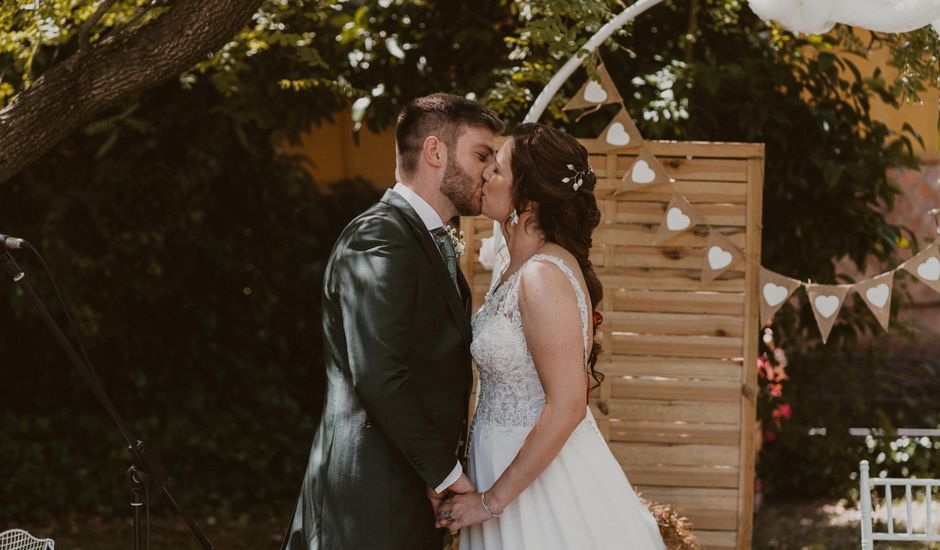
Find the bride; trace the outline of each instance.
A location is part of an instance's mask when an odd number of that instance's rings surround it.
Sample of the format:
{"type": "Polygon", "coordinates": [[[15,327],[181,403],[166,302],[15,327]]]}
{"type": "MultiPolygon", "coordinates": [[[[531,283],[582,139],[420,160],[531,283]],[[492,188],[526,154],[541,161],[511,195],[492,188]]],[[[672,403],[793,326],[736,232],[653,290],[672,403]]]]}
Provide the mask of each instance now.
{"type": "Polygon", "coordinates": [[[509,263],[473,319],[472,355],[480,370],[479,401],[472,428],[468,473],[480,493],[459,494],[437,504],[437,526],[460,532],[460,550],[587,549],[628,548],[634,550],[661,549],[665,547],[653,516],[637,497],[598,429],[586,400],[592,383],[603,379],[594,368],[600,347],[592,340],[600,315],[590,315],[602,297],[602,286],[589,260],[592,233],[601,218],[593,192],[597,178],[588,163],[588,152],[572,136],[539,123],[519,124],[484,174],[483,214],[501,223],[508,245],[509,263]]]}

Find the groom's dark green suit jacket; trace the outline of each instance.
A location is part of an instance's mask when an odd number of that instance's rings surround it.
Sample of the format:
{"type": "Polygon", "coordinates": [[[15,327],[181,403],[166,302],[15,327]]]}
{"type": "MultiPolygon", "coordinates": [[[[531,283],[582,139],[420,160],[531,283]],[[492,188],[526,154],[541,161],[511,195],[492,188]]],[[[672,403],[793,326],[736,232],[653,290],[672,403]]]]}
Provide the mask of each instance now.
{"type": "Polygon", "coordinates": [[[426,495],[426,487],[437,487],[451,473],[463,451],[471,381],[470,358],[469,287],[458,269],[459,294],[440,253],[421,218],[399,194],[389,189],[381,201],[352,221],[339,237],[326,268],[322,308],[327,386],[323,415],[313,443],[301,492],[283,548],[291,550],[402,549],[441,548],[443,530],[433,530],[433,513],[426,495]]]}

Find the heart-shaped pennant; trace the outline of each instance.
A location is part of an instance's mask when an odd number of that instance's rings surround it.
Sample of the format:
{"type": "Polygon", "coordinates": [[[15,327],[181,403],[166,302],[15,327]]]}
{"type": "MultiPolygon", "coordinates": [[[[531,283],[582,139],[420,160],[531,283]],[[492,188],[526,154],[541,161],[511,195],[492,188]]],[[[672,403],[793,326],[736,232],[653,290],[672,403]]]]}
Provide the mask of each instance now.
{"type": "Polygon", "coordinates": [[[634,161],[627,169],[618,188],[621,191],[628,191],[645,188],[664,183],[668,183],[670,179],[661,163],[656,159],[645,145],[643,145],[634,161]]]}
{"type": "Polygon", "coordinates": [[[596,107],[607,104],[623,102],[622,98],[603,64],[597,66],[598,80],[590,79],[585,83],[563,108],[565,110],[579,109],[596,107]]]}
{"type": "Polygon", "coordinates": [[[814,304],[815,308],[823,317],[828,318],[832,317],[836,312],[839,309],[840,303],[839,297],[832,295],[820,295],[815,297],[814,304]]]}
{"type": "Polygon", "coordinates": [[[710,268],[714,270],[720,270],[730,265],[733,259],[733,255],[719,245],[713,245],[708,249],[707,258],[710,268]]]}
{"type": "Polygon", "coordinates": [[[800,281],[776,273],[765,268],[761,267],[759,276],[760,298],[760,310],[761,322],[769,322],[773,316],[787,301],[802,284],[800,281]]]}
{"type": "Polygon", "coordinates": [[[594,104],[604,104],[608,97],[608,93],[601,84],[595,81],[591,80],[586,85],[583,90],[583,99],[588,102],[594,104]]]}
{"type": "Polygon", "coordinates": [[[865,297],[867,301],[877,308],[883,308],[887,303],[890,297],[890,287],[886,284],[882,284],[869,288],[865,293],[865,297]]]}
{"type": "Polygon", "coordinates": [[[744,253],[727,237],[715,229],[710,229],[706,246],[706,252],[705,265],[703,266],[701,279],[704,284],[713,280],[721,274],[735,265],[744,257],[744,253]]]}
{"type": "Polygon", "coordinates": [[[684,213],[679,207],[672,207],[667,210],[666,225],[669,231],[678,232],[689,228],[692,222],[691,218],[684,213]]]}
{"type": "MultiPolygon", "coordinates": [[[[592,151],[605,152],[616,149],[624,149],[628,150],[641,148],[644,141],[639,131],[634,122],[627,113],[624,107],[621,109],[600,136],[592,151]]],[[[648,162],[645,166],[646,170],[650,170],[648,162]]],[[[651,175],[655,178],[655,172],[651,175]]],[[[649,183],[653,180],[649,178],[649,183]]]]}
{"type": "Polygon", "coordinates": [[[645,160],[641,159],[636,161],[633,166],[630,173],[632,181],[637,184],[646,185],[652,183],[655,179],[656,175],[655,171],[651,169],[649,163],[645,160]]]}
{"type": "Polygon", "coordinates": [[[936,281],[940,281],[940,260],[936,257],[928,258],[928,259],[916,267],[918,276],[923,280],[932,282],[936,281]]]}
{"type": "Polygon", "coordinates": [[[854,285],[854,289],[866,304],[875,316],[884,330],[888,330],[889,326],[893,280],[894,272],[889,272],[869,280],[863,281],[854,285]]]}
{"type": "Polygon", "coordinates": [[[923,283],[929,286],[937,292],[940,292],[940,246],[935,242],[903,264],[904,269],[913,275],[923,283]]]}
{"type": "Polygon", "coordinates": [[[826,342],[840,310],[844,302],[845,296],[852,285],[807,285],[806,288],[808,297],[821,334],[823,343],[826,342]]]}
{"type": "Polygon", "coordinates": [[[665,215],[658,232],[653,242],[654,245],[658,245],[702,222],[703,218],[691,204],[678,190],[674,190],[673,195],[666,209],[665,215]]]}
{"type": "Polygon", "coordinates": [[[762,291],[764,300],[772,307],[780,305],[789,297],[790,293],[789,289],[771,282],[767,282],[763,287],[762,291]]]}

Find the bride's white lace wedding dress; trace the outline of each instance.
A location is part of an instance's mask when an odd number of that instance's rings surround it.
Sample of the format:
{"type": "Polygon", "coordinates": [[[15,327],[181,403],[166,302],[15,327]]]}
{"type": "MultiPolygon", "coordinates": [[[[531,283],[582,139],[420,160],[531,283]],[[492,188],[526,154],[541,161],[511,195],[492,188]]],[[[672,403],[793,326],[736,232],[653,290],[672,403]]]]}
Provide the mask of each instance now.
{"type": "MultiPolygon", "coordinates": [[[[665,548],[656,523],[650,512],[637,497],[599,430],[589,407],[584,418],[546,470],[507,507],[501,517],[461,530],[460,550],[566,550],[615,549],[648,550],[665,548]]],[[[491,291],[482,308],[472,317],[473,339],[471,351],[480,375],[479,400],[472,427],[468,474],[479,491],[488,490],[512,461],[538,418],[545,402],[545,395],[524,335],[518,302],[520,269],[491,291]]],[[[571,282],[579,304],[585,348],[588,342],[588,305],[578,280],[562,259],[540,253],[529,260],[550,262],[559,268],[571,282]]]]}

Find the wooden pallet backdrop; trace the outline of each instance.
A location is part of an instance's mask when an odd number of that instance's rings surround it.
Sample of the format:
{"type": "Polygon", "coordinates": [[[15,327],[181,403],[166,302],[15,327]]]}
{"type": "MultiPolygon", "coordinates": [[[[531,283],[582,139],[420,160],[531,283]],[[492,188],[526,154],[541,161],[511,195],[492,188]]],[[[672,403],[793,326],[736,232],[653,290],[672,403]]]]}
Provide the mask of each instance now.
{"type": "MultiPolygon", "coordinates": [[[[669,184],[618,193],[618,184],[636,155],[620,149],[598,154],[597,140],[579,140],[588,148],[598,180],[596,191],[603,218],[595,233],[592,260],[604,285],[605,299],[599,308],[605,319],[597,338],[604,348],[598,367],[608,378],[591,399],[593,411],[611,447],[634,487],[648,499],[669,503],[691,519],[704,549],[750,548],[753,499],[755,436],[756,361],[759,333],[758,294],[764,149],[759,143],[646,142],[682,192],[712,226],[741,248],[750,258],[704,286],[700,282],[708,229],[701,225],[657,247],[652,244],[672,194],[669,184]]],[[[492,222],[482,217],[462,219],[468,252],[461,257],[461,266],[474,288],[474,311],[480,307],[493,275],[479,263],[480,240],[492,234],[492,222]]]]}

